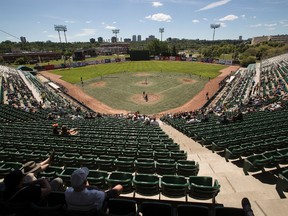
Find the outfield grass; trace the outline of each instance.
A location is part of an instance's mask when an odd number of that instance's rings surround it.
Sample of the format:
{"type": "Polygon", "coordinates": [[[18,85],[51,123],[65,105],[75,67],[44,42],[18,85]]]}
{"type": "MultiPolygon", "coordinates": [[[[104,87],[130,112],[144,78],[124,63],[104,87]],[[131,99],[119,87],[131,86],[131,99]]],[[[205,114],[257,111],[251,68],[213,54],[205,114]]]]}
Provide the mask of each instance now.
{"type": "Polygon", "coordinates": [[[125,62],[102,64],[70,69],[63,69],[52,71],[55,73],[61,75],[63,80],[74,84],[80,82],[80,76],[84,80],[88,80],[93,78],[98,77],[104,76],[121,72],[164,72],[185,73],[193,75],[200,75],[207,78],[213,78],[219,75],[219,71],[227,66],[219,65],[207,64],[192,62],[164,61],[132,61],[130,62],[125,62]]]}
{"type": "Polygon", "coordinates": [[[91,66],[76,68],[56,70],[52,72],[61,75],[63,80],[79,86],[88,94],[111,107],[117,109],[131,111],[131,112],[140,111],[140,113],[151,114],[160,112],[181,106],[187,102],[203,89],[208,80],[218,76],[220,70],[226,67],[222,65],[207,64],[191,62],[159,61],[137,61],[133,62],[128,62],[101,64],[91,66]],[[142,96],[143,91],[148,94],[149,99],[147,103],[142,96]],[[84,88],[81,84],[81,76],[84,82],[84,88]],[[147,78],[148,84],[144,84],[147,78]]]}

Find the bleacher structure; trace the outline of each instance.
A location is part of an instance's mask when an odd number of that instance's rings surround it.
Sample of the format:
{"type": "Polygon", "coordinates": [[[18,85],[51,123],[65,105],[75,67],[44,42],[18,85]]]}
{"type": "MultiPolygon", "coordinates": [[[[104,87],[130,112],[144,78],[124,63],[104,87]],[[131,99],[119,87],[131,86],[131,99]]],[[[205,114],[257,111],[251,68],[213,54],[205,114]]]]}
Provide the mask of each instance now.
{"type": "MultiPolygon", "coordinates": [[[[70,175],[76,168],[84,166],[89,168],[90,172],[88,179],[90,183],[102,189],[106,189],[120,183],[124,186],[123,197],[117,202],[132,206],[132,215],[136,214],[134,207],[144,215],[152,216],[151,209],[155,209],[153,215],[187,215],[187,212],[199,212],[199,215],[223,215],[225,211],[231,215],[244,215],[242,208],[225,208],[222,203],[217,203],[216,199],[223,186],[214,176],[199,175],[199,161],[192,160],[187,152],[158,125],[147,125],[140,121],[136,121],[123,117],[102,114],[95,118],[89,119],[83,118],[87,112],[97,114],[92,110],[66,94],[63,87],[55,89],[49,85],[49,80],[42,79],[27,72],[19,71],[0,65],[1,97],[2,103],[0,107],[0,179],[12,170],[21,168],[23,163],[30,161],[41,161],[48,157],[50,151],[54,149],[56,153],[53,163],[48,169],[37,175],[50,178],[61,177],[66,186],[70,186],[70,175]],[[60,125],[65,125],[69,128],[78,128],[79,133],[74,136],[60,136],[52,134],[52,125],[56,122],[60,125]],[[174,201],[179,198],[183,198],[182,202],[174,201]],[[50,114],[58,118],[49,119],[50,114]],[[199,201],[191,203],[191,199],[199,201]],[[209,201],[202,204],[203,199],[209,201]]],[[[230,76],[222,90],[206,108],[213,109],[216,114],[209,114],[209,121],[192,124],[187,124],[187,120],[183,118],[173,118],[169,115],[162,116],[161,120],[212,151],[224,157],[228,163],[238,163],[246,175],[254,172],[271,170],[280,170],[279,177],[276,188],[281,191],[286,191],[288,187],[287,173],[288,155],[288,125],[287,120],[288,114],[286,96],[287,96],[288,54],[263,61],[261,64],[251,65],[247,69],[242,68],[230,76]],[[244,120],[222,125],[217,114],[226,110],[230,116],[238,109],[254,109],[243,116],[244,120]],[[281,109],[273,109],[281,102],[281,109]]],[[[110,213],[118,214],[111,203],[110,213]]],[[[34,211],[44,212],[40,207],[34,206],[34,211]]],[[[60,209],[49,209],[60,214],[60,209]]],[[[59,195],[63,199],[63,193],[59,195]]]]}

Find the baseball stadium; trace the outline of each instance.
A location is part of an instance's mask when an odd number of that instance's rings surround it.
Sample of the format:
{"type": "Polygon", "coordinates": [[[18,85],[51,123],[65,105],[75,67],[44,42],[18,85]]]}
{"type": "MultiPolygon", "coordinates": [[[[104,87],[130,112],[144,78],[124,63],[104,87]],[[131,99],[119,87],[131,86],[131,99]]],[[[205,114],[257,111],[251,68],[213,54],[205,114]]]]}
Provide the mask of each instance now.
{"type": "Polygon", "coordinates": [[[17,170],[23,170],[24,180],[32,171],[26,171],[30,166],[38,178],[53,179],[61,179],[63,188],[49,193],[41,202],[23,205],[5,200],[5,185],[1,184],[1,200],[0,215],[107,215],[178,216],[197,215],[201,216],[240,215],[279,215],[287,215],[288,167],[288,111],[288,54],[284,54],[262,60],[247,67],[188,61],[154,60],[147,61],[111,60],[107,62],[90,62],[82,67],[71,67],[40,71],[35,73],[19,68],[0,65],[0,101],[0,141],[0,180],[10,186],[6,177],[17,170]],[[118,197],[109,200],[106,211],[89,212],[65,209],[65,189],[74,185],[73,173],[81,167],[87,167],[89,171],[86,181],[104,191],[121,186],[121,192],[118,197]]]}

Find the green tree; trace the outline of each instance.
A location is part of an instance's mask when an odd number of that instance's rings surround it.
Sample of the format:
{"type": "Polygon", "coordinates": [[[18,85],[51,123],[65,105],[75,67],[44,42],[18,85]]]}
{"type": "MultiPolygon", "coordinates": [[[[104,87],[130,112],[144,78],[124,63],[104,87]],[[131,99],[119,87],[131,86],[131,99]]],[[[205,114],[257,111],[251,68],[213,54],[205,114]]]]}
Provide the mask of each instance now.
{"type": "Polygon", "coordinates": [[[174,45],[173,44],[171,54],[172,56],[176,56],[177,55],[176,46],[174,45]]]}
{"type": "MultiPolygon", "coordinates": [[[[156,56],[160,55],[162,52],[164,48],[163,44],[162,46],[163,41],[162,43],[157,39],[153,40],[148,44],[148,46],[149,50],[151,54],[151,55],[156,56]]],[[[167,48],[165,51],[169,50],[168,49],[168,45],[167,48]]]]}
{"type": "Polygon", "coordinates": [[[246,56],[248,57],[244,56],[246,57],[242,58],[240,62],[242,67],[246,67],[250,64],[252,64],[256,63],[256,57],[254,56],[246,56]]]}
{"type": "Polygon", "coordinates": [[[19,57],[21,58],[17,58],[14,63],[17,65],[22,65],[27,63],[27,59],[24,57],[19,57]]]}

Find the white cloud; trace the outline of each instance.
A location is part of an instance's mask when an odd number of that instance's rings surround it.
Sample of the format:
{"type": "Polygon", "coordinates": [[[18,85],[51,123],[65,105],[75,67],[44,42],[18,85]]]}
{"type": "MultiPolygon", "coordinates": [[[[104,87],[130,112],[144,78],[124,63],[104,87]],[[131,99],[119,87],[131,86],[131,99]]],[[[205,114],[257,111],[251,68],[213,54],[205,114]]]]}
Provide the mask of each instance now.
{"type": "Polygon", "coordinates": [[[86,24],[89,24],[93,21],[90,20],[85,21],[86,24]]]}
{"type": "Polygon", "coordinates": [[[266,24],[263,26],[268,27],[273,27],[278,25],[275,23],[273,24],[266,24]]]}
{"type": "Polygon", "coordinates": [[[251,17],[254,19],[256,19],[256,16],[251,17]]]}
{"type": "Polygon", "coordinates": [[[77,23],[75,21],[71,20],[66,20],[63,22],[72,24],[77,23]]]}
{"type": "Polygon", "coordinates": [[[208,19],[207,18],[203,18],[204,21],[208,21],[208,19]]]}
{"type": "Polygon", "coordinates": [[[271,31],[275,30],[275,28],[268,28],[267,30],[271,31]]]}
{"type": "Polygon", "coordinates": [[[152,21],[167,22],[171,22],[172,18],[170,15],[165,14],[161,13],[157,13],[157,14],[150,15],[145,17],[147,19],[154,20],[152,21]]]}
{"type": "Polygon", "coordinates": [[[257,27],[261,27],[263,25],[261,24],[257,24],[253,25],[250,25],[250,27],[257,28],[257,27]]]}
{"type": "Polygon", "coordinates": [[[197,11],[202,11],[212,9],[216,7],[218,7],[226,4],[230,2],[232,0],[223,0],[219,1],[211,3],[200,9],[197,11]]]}
{"type": "Polygon", "coordinates": [[[159,7],[163,6],[163,3],[159,2],[152,2],[152,6],[155,7],[159,7]]]}
{"type": "Polygon", "coordinates": [[[49,31],[45,30],[43,31],[41,32],[43,33],[47,33],[49,31]]]}
{"type": "Polygon", "coordinates": [[[288,20],[283,20],[279,21],[280,24],[285,25],[288,23],[288,20]]]}
{"type": "Polygon", "coordinates": [[[116,27],[114,26],[106,25],[106,27],[104,28],[108,29],[113,30],[111,29],[116,29],[116,27]]]}
{"type": "Polygon", "coordinates": [[[246,17],[246,15],[244,14],[240,16],[242,17],[240,18],[245,19],[246,17]]]}
{"type": "Polygon", "coordinates": [[[96,29],[81,29],[81,32],[75,35],[75,37],[78,37],[91,36],[96,34],[96,29]]]}
{"type": "Polygon", "coordinates": [[[232,21],[238,19],[238,16],[234,15],[228,15],[224,17],[219,19],[219,21],[232,21]]]}
{"type": "Polygon", "coordinates": [[[196,19],[192,20],[193,23],[199,23],[200,21],[196,19]]]}
{"type": "Polygon", "coordinates": [[[221,27],[225,27],[223,28],[227,27],[227,24],[222,22],[220,23],[221,27]]]}

